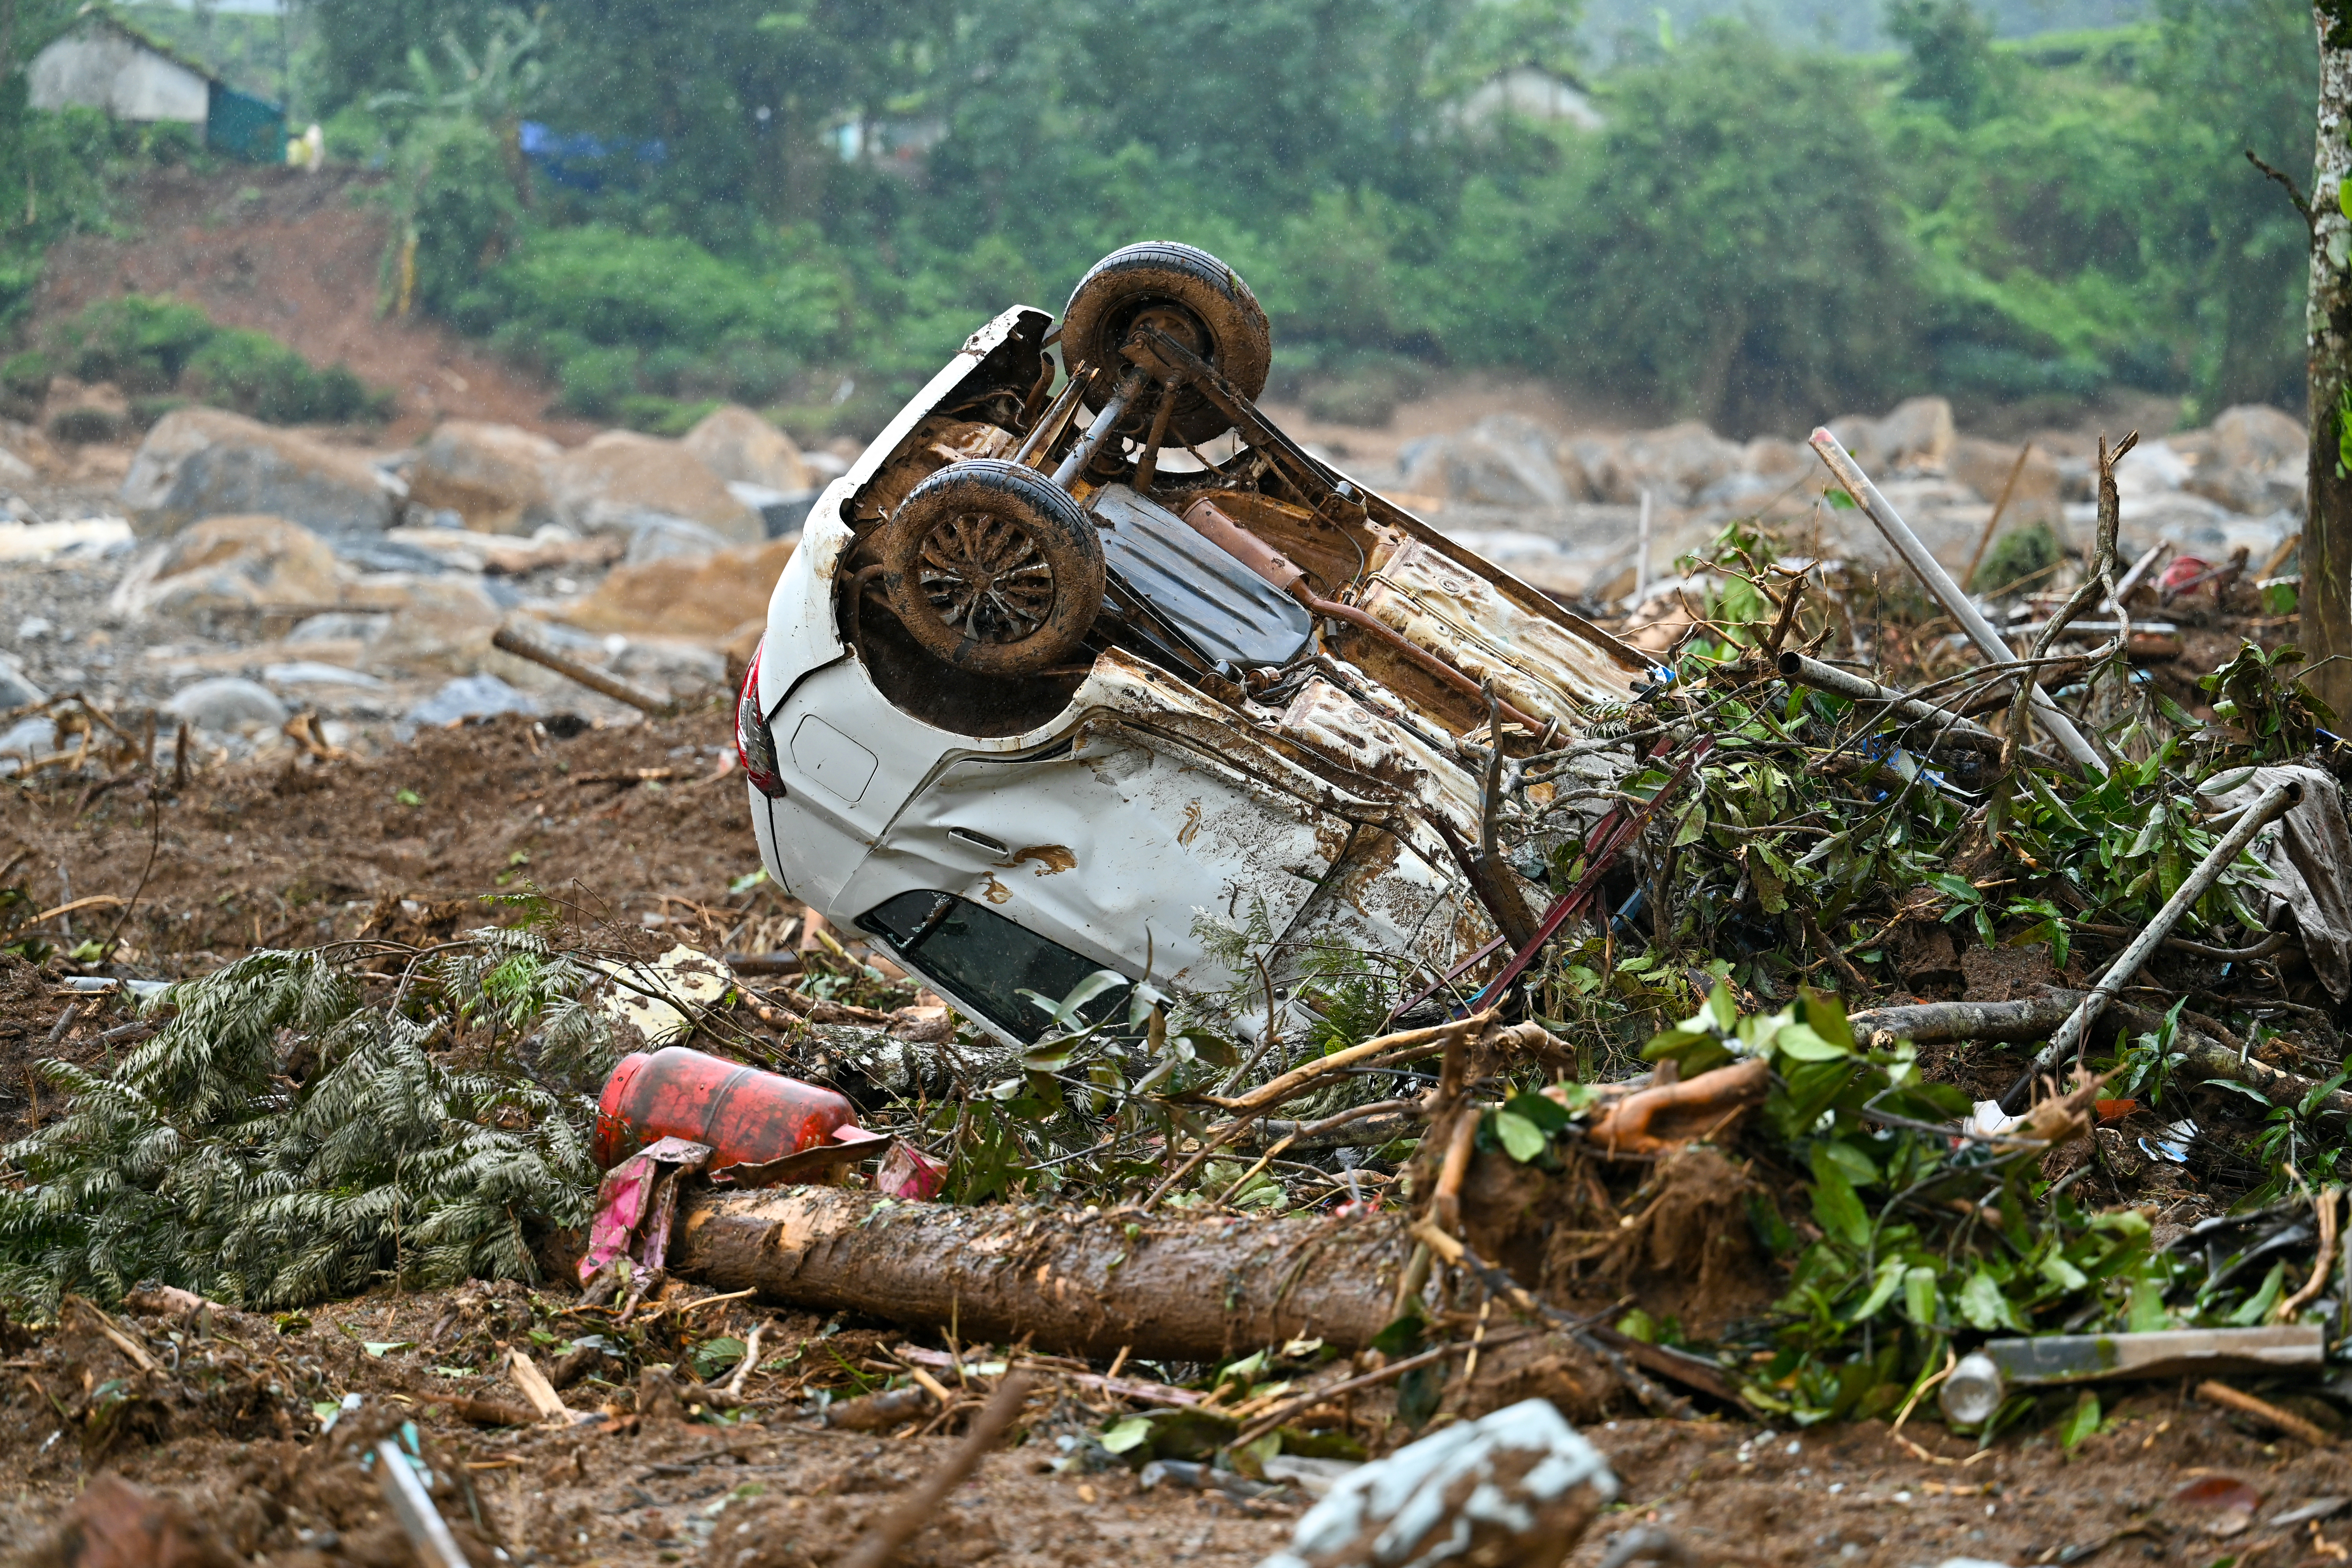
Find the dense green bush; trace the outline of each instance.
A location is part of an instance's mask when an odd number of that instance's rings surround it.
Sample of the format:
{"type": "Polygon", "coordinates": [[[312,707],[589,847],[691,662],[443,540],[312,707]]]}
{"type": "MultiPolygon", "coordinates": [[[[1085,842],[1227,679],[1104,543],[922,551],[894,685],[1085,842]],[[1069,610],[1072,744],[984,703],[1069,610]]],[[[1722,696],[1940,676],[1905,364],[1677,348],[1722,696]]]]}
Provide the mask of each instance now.
{"type": "Polygon", "coordinates": [[[320,371],[294,351],[262,333],[239,330],[219,330],[190,360],[180,385],[193,396],[274,423],[335,423],[382,416],[387,397],[374,396],[348,367],[339,364],[320,371]]]}
{"type": "Polygon", "coordinates": [[[48,346],[68,374],[83,382],[110,381],[128,393],[158,393],[173,388],[194,357],[218,331],[202,309],[168,297],[129,295],[93,303],[77,315],[56,323],[47,333],[48,346]]]}
{"type": "Polygon", "coordinates": [[[200,308],[166,297],[131,295],[95,302],[78,314],[52,324],[46,335],[46,353],[20,354],[0,371],[13,392],[19,374],[29,383],[37,374],[44,389],[52,364],[84,382],[108,381],[133,395],[134,407],[152,411],[172,407],[174,392],[274,423],[337,422],[382,417],[388,410],[389,394],[372,394],[351,371],[340,364],[321,370],[265,333],[217,327],[200,308]]]}
{"type": "Polygon", "coordinates": [[[1659,416],[1687,411],[1743,432],[1929,390],[1973,402],[2077,401],[2119,384],[2192,395],[2196,405],[2298,398],[2302,230],[2291,208],[2243,161],[2243,148],[2292,169],[2307,158],[2314,86],[2306,13],[2293,0],[2155,0],[2152,21],[2099,32],[1999,41],[1972,0],[1895,0],[1885,19],[1901,52],[1863,57],[1807,50],[1740,25],[1623,41],[1605,72],[1577,58],[1575,5],[1554,0],[919,0],[888,10],[849,0],[709,0],[687,33],[653,0],[603,0],[521,18],[457,0],[320,0],[327,57],[353,102],[443,57],[480,69],[442,73],[428,117],[374,121],[404,170],[451,114],[476,138],[417,187],[415,298],[555,378],[572,409],[601,415],[724,395],[771,405],[800,433],[874,426],[983,318],[1014,300],[1055,309],[1097,256],[1139,237],[1180,237],[1225,257],[1260,292],[1277,328],[1278,364],[1333,407],[1373,417],[1389,400],[1382,363],[1513,366],[1576,382],[1659,416]],[[1597,132],[1473,110],[1484,83],[1527,65],[1582,80],[1607,123],[1597,132]],[[511,135],[521,114],[620,148],[593,192],[525,175],[511,135]]]}
{"type": "Polygon", "coordinates": [[[604,417],[636,395],[773,401],[803,363],[847,352],[852,291],[845,268],[823,251],[807,252],[800,262],[761,271],[721,259],[683,237],[634,235],[601,225],[532,232],[511,258],[488,269],[456,303],[451,314],[462,327],[488,336],[503,353],[554,376],[569,409],[604,417]]]}

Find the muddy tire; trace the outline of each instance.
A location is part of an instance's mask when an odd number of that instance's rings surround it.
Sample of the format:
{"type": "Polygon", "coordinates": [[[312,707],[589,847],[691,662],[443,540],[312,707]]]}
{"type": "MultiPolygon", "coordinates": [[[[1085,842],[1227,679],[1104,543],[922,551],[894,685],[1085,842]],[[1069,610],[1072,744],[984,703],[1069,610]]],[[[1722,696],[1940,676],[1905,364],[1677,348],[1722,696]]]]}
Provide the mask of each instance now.
{"type": "Polygon", "coordinates": [[[910,636],[929,652],[958,669],[1007,679],[1036,674],[1066,660],[1078,647],[1100,610],[1106,585],[1105,558],[1095,525],[1073,498],[1037,471],[1013,462],[991,458],[954,462],[917,484],[898,508],[883,547],[883,583],[893,612],[910,636]]]}
{"type": "MultiPolygon", "coordinates": [[[[1262,391],[1270,367],[1270,329],[1266,315],[1245,283],[1219,259],[1195,247],[1164,240],[1129,246],[1103,258],[1079,281],[1064,313],[1062,343],[1065,364],[1124,367],[1118,350],[1139,321],[1148,321],[1207,361],[1244,395],[1254,401],[1262,391]]],[[[1194,388],[1179,392],[1170,427],[1172,437],[1197,444],[1226,432],[1231,421],[1194,388]]],[[[1117,380],[1116,373],[1097,377],[1086,401],[1097,411],[1117,380]]],[[[1139,423],[1151,400],[1139,399],[1136,417],[1139,423]]]]}

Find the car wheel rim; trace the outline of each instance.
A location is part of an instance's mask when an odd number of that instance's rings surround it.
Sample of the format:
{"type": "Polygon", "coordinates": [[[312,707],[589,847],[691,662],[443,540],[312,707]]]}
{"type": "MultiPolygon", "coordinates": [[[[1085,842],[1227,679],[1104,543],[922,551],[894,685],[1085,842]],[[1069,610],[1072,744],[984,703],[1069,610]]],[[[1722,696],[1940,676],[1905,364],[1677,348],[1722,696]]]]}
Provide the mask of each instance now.
{"type": "Polygon", "coordinates": [[[1024,641],[1042,627],[1055,601],[1055,579],[1051,563],[1027,531],[1006,519],[982,512],[965,512],[946,517],[922,542],[918,574],[923,596],[943,624],[974,641],[1002,645],[1024,641]]]}

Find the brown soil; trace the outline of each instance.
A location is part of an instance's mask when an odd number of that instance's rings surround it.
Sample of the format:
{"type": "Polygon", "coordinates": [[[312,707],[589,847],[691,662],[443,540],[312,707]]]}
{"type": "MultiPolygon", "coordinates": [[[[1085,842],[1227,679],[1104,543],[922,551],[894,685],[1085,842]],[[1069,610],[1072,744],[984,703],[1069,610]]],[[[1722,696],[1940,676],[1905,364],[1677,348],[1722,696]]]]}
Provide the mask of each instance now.
{"type": "MultiPolygon", "coordinates": [[[[408,1419],[474,1483],[484,1531],[518,1562],[781,1568],[825,1562],[948,1448],[950,1435],[858,1436],[814,1427],[796,1412],[903,1335],[733,1303],[690,1315],[686,1341],[658,1328],[640,1352],[646,1363],[682,1360],[698,1341],[770,1322],[748,1421],[639,1419],[626,1374],[573,1384],[566,1398],[612,1416],[578,1431],[475,1431],[426,1392],[520,1403],[499,1352],[518,1343],[549,1353],[603,1323],[559,1286],[476,1286],[328,1304],[299,1320],[224,1315],[227,1339],[198,1344],[189,1325],[149,1320],[148,1341],[179,1373],[141,1374],[86,1321],[1,1345],[16,1380],[0,1388],[0,1459],[19,1479],[0,1506],[0,1547],[33,1546],[100,1468],[184,1496],[236,1550],[305,1568],[403,1563],[347,1444],[408,1419]],[[362,1394],[350,1431],[320,1437],[316,1405],[362,1394]]],[[[127,929],[149,973],[197,973],[255,945],[351,934],[373,916],[414,935],[497,912],[476,900],[509,872],[529,877],[590,916],[670,921],[649,937],[755,946],[787,913],[772,889],[729,897],[727,882],[755,863],[738,779],[709,777],[729,739],[722,713],[556,738],[517,718],[436,732],[376,761],[232,766],[199,774],[162,804],[158,837],[143,787],[12,792],[0,807],[0,860],[44,909],[64,894],[139,896],[127,929]],[[572,782],[636,768],[677,770],[660,787],[572,782]]],[[[2108,1397],[2117,1421],[2062,1465],[2044,1422],[2028,1422],[1979,1461],[1918,1415],[1905,1433],[1948,1462],[1916,1459],[1874,1424],[1774,1436],[1739,1423],[1627,1420],[1602,1370],[1549,1340],[1499,1346],[1443,1407],[1469,1415],[1519,1397],[1553,1396],[1617,1463],[1628,1508],[1605,1517],[1570,1561],[1597,1563],[1611,1536],[1642,1521],[1673,1531],[1701,1563],[1913,1565],[1958,1554],[2022,1563],[2120,1537],[2115,1551],[2200,1563],[2272,1541],[2267,1563],[2324,1557],[2305,1527],[2220,1540],[2165,1500],[2189,1480],[2227,1473],[2264,1494],[2263,1518],[2317,1495],[2352,1492],[2345,1459],[2242,1432],[2170,1387],[2108,1397]]],[[[1171,1489],[1142,1493],[1128,1470],[1048,1472],[1061,1436],[1099,1430],[1116,1406],[1082,1389],[1055,1386],[1031,1407],[1025,1444],[991,1458],[906,1559],[925,1563],[1192,1563],[1247,1568],[1287,1538],[1297,1502],[1255,1505],[1171,1489]]],[[[1624,1290],[1687,1323],[1734,1312],[1780,1288],[1745,1250],[1744,1192],[1770,1174],[1721,1168],[1612,1173],[1594,1214],[1637,1223],[1580,1267],[1575,1299],[1601,1308],[1624,1290]]],[[[54,958],[44,972],[0,963],[0,1137],[16,1137],[58,1108],[26,1067],[49,1055],[90,1064],[131,1045],[114,1005],[87,1005],[52,1047],[48,1037],[69,1003],[54,958]]],[[[1517,1258],[1504,1231],[1554,1219],[1540,1191],[1520,1190],[1481,1166],[1470,1190],[1498,1253],[1542,1279],[1542,1253],[1517,1258]]],[[[72,916],[76,937],[104,936],[117,910],[72,916]]],[[[1363,1414],[1391,1433],[1391,1400],[1366,1399],[1363,1414]]],[[[2112,1163],[2131,1152],[2117,1128],[2102,1144],[2112,1163]]]]}
{"type": "MultiPolygon", "coordinates": [[[[360,1456],[411,1421],[440,1507],[468,1548],[501,1547],[509,1562],[788,1568],[834,1562],[900,1491],[943,1460],[954,1436],[826,1430],[800,1414],[818,1389],[855,1394],[854,1378],[885,1373],[900,1337],[733,1304],[659,1318],[645,1333],[646,1359],[764,1324],[761,1362],[740,1416],[637,1415],[635,1392],[593,1374],[564,1391],[568,1405],[598,1418],[572,1428],[478,1429],[430,1394],[522,1405],[505,1358],[519,1344],[546,1363],[569,1337],[611,1327],[560,1295],[477,1284],[446,1292],[372,1295],[296,1316],[128,1317],[118,1321],[162,1365],[146,1373],[79,1307],[57,1330],[9,1338],[11,1382],[0,1401],[0,1457],[17,1481],[0,1506],[0,1547],[36,1548],[90,1478],[104,1470],[184,1499],[228,1550],[277,1568],[384,1568],[410,1561],[360,1456]],[[319,1415],[353,1393],[360,1403],[322,1435],[319,1415]]],[[[1909,1565],[1961,1556],[2012,1563],[2074,1561],[2097,1549],[2190,1564],[2229,1556],[2284,1564],[2340,1561],[2345,1523],[2241,1528],[2224,1511],[2176,1500],[2186,1486],[2235,1479],[2260,1495],[2259,1522],[2318,1497],[2352,1493],[2352,1465],[2341,1452],[2265,1439],[2167,1387],[2113,1398],[2106,1426],[2064,1462],[2047,1436],[2005,1440],[1980,1457],[1915,1419],[1898,1439],[1877,1421],[1791,1435],[1720,1421],[1593,1420],[1584,1429],[1616,1468],[1622,1495],[1570,1558],[1590,1568],[1620,1533],[1643,1523],[1672,1533],[1697,1563],[1909,1565]]],[[[1051,1469],[1063,1438],[1100,1429],[1115,1405],[1048,1373],[1008,1447],[990,1457],[900,1561],[940,1568],[1184,1562],[1246,1568],[1286,1540],[1302,1503],[1293,1496],[1248,1504],[1170,1487],[1145,1492],[1125,1468],[1051,1469]]]]}
{"type": "MultiPolygon", "coordinates": [[[[425,914],[443,930],[499,921],[489,895],[537,887],[584,921],[624,923],[718,947],[785,911],[767,885],[730,897],[728,883],[759,866],[726,715],[714,709],[673,721],[587,731],[560,741],[568,725],[512,716],[423,734],[376,759],[243,764],[198,774],[177,793],[152,802],[142,782],[89,799],[89,785],[0,795],[0,866],[17,861],[0,884],[21,886],[40,910],[94,895],[137,900],[122,935],[138,949],[132,970],[166,978],[203,972],[256,947],[302,945],[355,935],[369,921],[425,914]],[[640,769],[667,775],[637,783],[640,769]]],[[[44,927],[62,945],[107,934],[121,910],[94,907],[44,927]]]]}
{"type": "Polygon", "coordinates": [[[346,170],[244,169],[213,176],[163,170],[127,187],[117,220],[128,238],[82,234],[51,249],[36,300],[32,331],[99,300],[131,293],[171,295],[198,305],[220,324],[268,332],[319,364],[345,363],[370,386],[394,391],[396,414],[380,438],[395,445],[413,440],[443,417],[487,420],[536,428],[570,444],[587,438],[596,426],[548,414],[551,390],[422,317],[388,321],[378,313],[387,219],[380,179],[346,170]]]}

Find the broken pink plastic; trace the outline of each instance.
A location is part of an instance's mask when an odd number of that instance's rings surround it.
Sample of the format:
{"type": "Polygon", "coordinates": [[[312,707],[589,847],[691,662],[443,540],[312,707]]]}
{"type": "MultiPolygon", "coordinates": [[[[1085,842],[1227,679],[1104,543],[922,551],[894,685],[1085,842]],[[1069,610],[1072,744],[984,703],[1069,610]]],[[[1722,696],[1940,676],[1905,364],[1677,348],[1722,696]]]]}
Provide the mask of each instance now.
{"type": "Polygon", "coordinates": [[[945,1185],[946,1167],[916,1151],[903,1142],[895,1145],[884,1159],[874,1178],[875,1189],[889,1197],[918,1201],[929,1200],[945,1185]]]}
{"type": "Polygon", "coordinates": [[[670,1224],[675,1215],[678,1177],[702,1168],[712,1155],[709,1146],[677,1138],[663,1138],[614,1167],[603,1179],[590,1227],[588,1247],[578,1267],[583,1284],[591,1282],[615,1260],[631,1255],[631,1245],[642,1226],[645,1233],[635,1260],[647,1268],[662,1268],[670,1224]]]}

